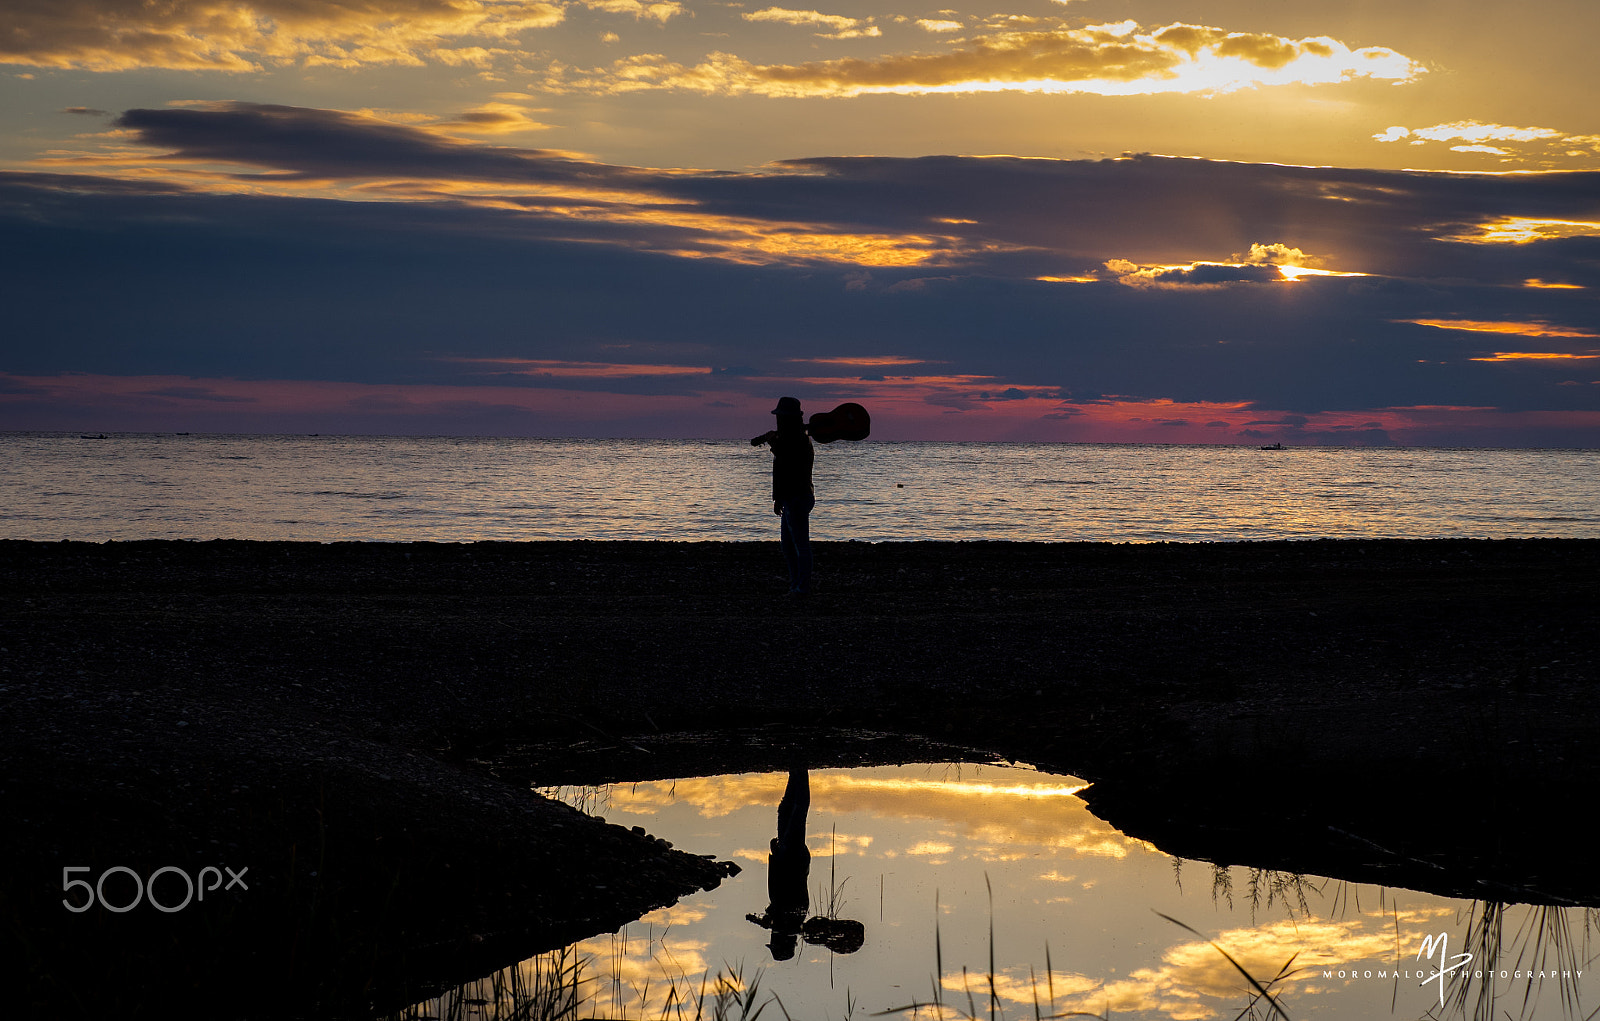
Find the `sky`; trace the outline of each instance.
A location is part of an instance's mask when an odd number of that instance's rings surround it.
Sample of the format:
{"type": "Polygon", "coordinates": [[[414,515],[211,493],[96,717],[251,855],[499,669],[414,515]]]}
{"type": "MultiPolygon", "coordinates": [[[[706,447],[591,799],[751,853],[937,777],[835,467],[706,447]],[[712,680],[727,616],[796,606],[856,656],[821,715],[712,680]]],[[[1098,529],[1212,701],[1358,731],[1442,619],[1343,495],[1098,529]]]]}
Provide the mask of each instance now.
{"type": "Polygon", "coordinates": [[[798,396],[809,413],[861,402],[879,439],[1592,447],[1600,442],[1600,3],[1558,0],[1512,5],[1471,0],[1001,0],[956,8],[883,0],[811,7],[663,0],[6,0],[0,25],[0,429],[671,437],[745,437],[768,429],[776,396],[798,396]]]}

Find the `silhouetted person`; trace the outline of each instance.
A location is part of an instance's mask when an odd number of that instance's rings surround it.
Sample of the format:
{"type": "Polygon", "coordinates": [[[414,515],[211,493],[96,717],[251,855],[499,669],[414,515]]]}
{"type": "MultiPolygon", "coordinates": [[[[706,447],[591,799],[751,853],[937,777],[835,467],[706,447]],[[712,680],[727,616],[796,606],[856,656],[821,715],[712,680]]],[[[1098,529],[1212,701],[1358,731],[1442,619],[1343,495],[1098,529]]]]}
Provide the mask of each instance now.
{"type": "Polygon", "coordinates": [[[775,960],[787,960],[792,958],[809,909],[808,881],[811,856],[805,844],[806,820],[810,802],[809,779],[806,769],[790,770],[785,791],[778,807],[777,836],[770,841],[768,881],[769,905],[763,915],[747,915],[747,919],[771,930],[772,940],[768,945],[775,960]]]}
{"type": "Polygon", "coordinates": [[[777,417],[777,428],[769,441],[773,455],[772,490],[775,514],[780,516],[782,549],[788,568],[791,594],[802,595],[811,592],[812,557],[809,542],[809,516],[815,504],[812,474],[814,450],[805,426],[800,402],[794,397],[782,397],[772,413],[777,417]]]}

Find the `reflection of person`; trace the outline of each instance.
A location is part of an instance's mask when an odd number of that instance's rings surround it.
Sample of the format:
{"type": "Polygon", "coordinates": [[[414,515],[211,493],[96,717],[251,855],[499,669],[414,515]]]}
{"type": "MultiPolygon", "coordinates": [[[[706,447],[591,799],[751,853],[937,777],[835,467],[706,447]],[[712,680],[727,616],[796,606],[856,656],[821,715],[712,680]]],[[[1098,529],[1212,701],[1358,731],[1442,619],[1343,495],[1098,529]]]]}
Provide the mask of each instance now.
{"type": "Polygon", "coordinates": [[[770,842],[768,881],[769,905],[763,915],[747,915],[748,920],[771,930],[773,940],[768,945],[775,960],[787,960],[792,958],[809,909],[808,881],[811,856],[805,844],[806,821],[810,800],[809,779],[806,769],[790,770],[785,791],[778,807],[778,834],[770,842]]]}
{"type": "Polygon", "coordinates": [[[748,920],[771,930],[772,940],[767,945],[775,961],[789,960],[795,956],[798,938],[843,954],[853,953],[864,944],[864,926],[858,921],[819,915],[808,920],[809,902],[808,884],[811,855],[804,842],[810,801],[809,776],[804,768],[789,771],[786,787],[778,808],[777,836],[770,841],[768,881],[769,905],[762,915],[747,915],[748,920]]]}
{"type": "Polygon", "coordinates": [[[777,418],[777,430],[771,434],[770,444],[773,455],[772,490],[775,514],[780,515],[782,549],[788,567],[791,594],[808,594],[811,590],[812,557],[809,542],[809,516],[815,504],[812,474],[814,451],[804,423],[800,402],[794,397],[782,397],[773,411],[777,418]]]}

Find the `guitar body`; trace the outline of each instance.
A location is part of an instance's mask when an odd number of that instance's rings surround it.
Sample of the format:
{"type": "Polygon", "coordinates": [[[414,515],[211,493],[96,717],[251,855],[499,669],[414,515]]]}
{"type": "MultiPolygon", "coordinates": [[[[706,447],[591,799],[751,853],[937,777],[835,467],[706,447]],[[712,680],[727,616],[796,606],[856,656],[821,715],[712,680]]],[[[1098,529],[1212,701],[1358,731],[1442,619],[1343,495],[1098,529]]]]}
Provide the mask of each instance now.
{"type": "Polygon", "coordinates": [[[866,439],[870,432],[870,418],[867,412],[861,405],[854,403],[844,403],[829,412],[823,412],[812,415],[806,428],[812,438],[821,443],[830,443],[839,439],[856,441],[866,439]]]}

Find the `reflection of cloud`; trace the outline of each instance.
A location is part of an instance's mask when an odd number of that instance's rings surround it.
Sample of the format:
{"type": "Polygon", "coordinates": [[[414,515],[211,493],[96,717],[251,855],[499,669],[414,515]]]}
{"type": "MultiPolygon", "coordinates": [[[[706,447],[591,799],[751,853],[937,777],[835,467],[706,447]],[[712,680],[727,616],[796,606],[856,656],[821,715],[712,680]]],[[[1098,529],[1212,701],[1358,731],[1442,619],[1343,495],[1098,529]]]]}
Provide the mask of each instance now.
{"type": "MultiPolygon", "coordinates": [[[[954,824],[966,840],[961,853],[992,861],[1011,854],[1016,847],[1050,847],[1081,853],[1121,858],[1148,843],[1124,836],[1091,814],[1077,794],[1085,785],[1074,781],[1011,783],[922,779],[823,772],[811,774],[812,810],[867,813],[874,816],[954,824]]],[[[715,817],[753,806],[776,806],[786,780],[783,775],[744,775],[631,785],[627,790],[612,788],[612,803],[617,809],[646,815],[670,804],[693,804],[703,816],[715,817]]],[[[927,838],[903,853],[944,855],[957,849],[947,841],[927,838]]]]}
{"type": "Polygon", "coordinates": [[[1234,32],[1203,26],[1175,24],[1142,32],[1134,22],[1111,25],[999,32],[969,39],[950,52],[838,59],[795,65],[759,65],[730,53],[713,53],[692,68],[659,55],[636,55],[604,69],[570,75],[566,83],[573,88],[613,93],[658,88],[725,94],[784,96],[853,96],[870,93],[1025,91],[1087,92],[1114,95],[1166,92],[1224,92],[1255,85],[1335,83],[1361,77],[1408,81],[1422,73],[1420,66],[1393,50],[1377,47],[1354,50],[1326,36],[1293,40],[1266,33],[1234,32]]]}
{"type": "Polygon", "coordinates": [[[706,909],[677,904],[656,909],[639,918],[639,923],[652,926],[663,926],[686,925],[704,920],[709,915],[706,909]]]}
{"type": "MultiPolygon", "coordinates": [[[[993,974],[993,990],[1000,999],[1023,1005],[1041,1004],[1046,1002],[1051,991],[1058,997],[1073,997],[1098,987],[1100,982],[1082,975],[1068,974],[1056,974],[1041,976],[1036,972],[1030,975],[1026,968],[1010,968],[993,974]]],[[[945,990],[960,993],[988,994],[990,986],[988,977],[978,978],[956,972],[942,975],[941,985],[945,990]]]]}
{"type": "Polygon", "coordinates": [[[673,1003],[682,998],[685,978],[697,979],[709,971],[704,941],[670,938],[654,930],[652,925],[635,923],[610,936],[598,936],[574,945],[577,952],[605,963],[599,973],[606,976],[606,981],[594,981],[591,973],[584,976],[589,979],[583,990],[587,997],[580,1004],[592,1017],[667,1016],[673,1003]]]}
{"type": "Polygon", "coordinates": [[[918,842],[906,849],[905,854],[916,856],[937,856],[948,855],[954,850],[954,846],[948,843],[931,840],[924,840],[918,842]]]}
{"type": "MultiPolygon", "coordinates": [[[[1175,1019],[1199,1019],[1220,1016],[1224,1004],[1250,992],[1242,976],[1214,947],[1200,940],[1175,945],[1164,952],[1159,966],[1135,970],[1125,979],[1103,981],[1076,974],[1065,977],[1071,988],[1061,1008],[1069,1011],[1158,1012],[1175,1019]]],[[[1304,986],[1320,975],[1319,968],[1347,965],[1356,961],[1392,961],[1396,951],[1393,914],[1378,914],[1335,922],[1310,918],[1284,920],[1255,928],[1229,930],[1216,937],[1216,942],[1262,983],[1273,977],[1293,957],[1293,967],[1306,969],[1285,979],[1293,996],[1294,985],[1304,986]]],[[[1453,910],[1446,908],[1430,912],[1399,912],[1400,924],[1420,924],[1426,917],[1453,910]]],[[[1007,996],[1022,1004],[1032,995],[1024,982],[1007,984],[1007,996]]]]}
{"type": "Polygon", "coordinates": [[[168,0],[159,4],[133,0],[10,0],[0,8],[0,60],[13,63],[112,71],[143,67],[243,71],[298,62],[346,67],[374,64],[421,65],[427,57],[450,63],[477,63],[483,50],[446,42],[463,37],[505,40],[529,29],[547,27],[563,20],[563,5],[553,2],[490,2],[486,0],[168,0]]]}

